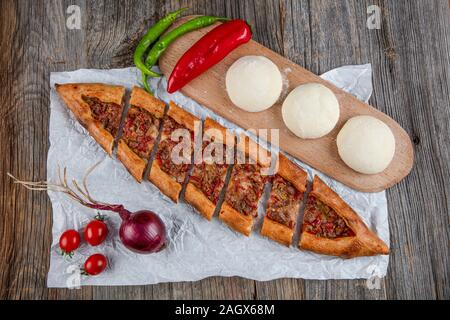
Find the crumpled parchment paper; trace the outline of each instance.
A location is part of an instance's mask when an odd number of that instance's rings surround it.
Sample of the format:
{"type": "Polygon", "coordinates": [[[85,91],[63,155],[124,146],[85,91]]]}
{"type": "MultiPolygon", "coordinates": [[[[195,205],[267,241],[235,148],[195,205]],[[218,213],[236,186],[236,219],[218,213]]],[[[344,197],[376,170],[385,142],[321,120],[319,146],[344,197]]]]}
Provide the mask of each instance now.
{"type": "MultiPolygon", "coordinates": [[[[286,277],[312,279],[352,279],[386,275],[388,256],[363,257],[346,260],[299,250],[296,245],[287,248],[260,236],[259,232],[264,214],[261,209],[252,235],[247,238],[231,230],[216,217],[210,222],[201,217],[195,210],[185,203],[174,204],[148,181],[138,184],[118,160],[109,157],[76,120],[58,97],[54,87],[54,83],[85,82],[98,82],[122,85],[130,89],[140,81],[140,73],[134,68],[103,70],[82,69],[70,72],[51,73],[50,120],[50,145],[47,164],[47,179],[56,183],[58,166],[67,167],[69,177],[81,180],[87,169],[97,162],[102,162],[89,177],[88,186],[93,197],[103,202],[120,203],[130,210],[148,209],[156,212],[163,220],[167,228],[168,247],[160,253],[145,255],[135,254],[125,248],[119,240],[118,231],[121,221],[117,214],[105,211],[110,232],[106,241],[98,247],[91,247],[84,243],[71,259],[61,256],[58,244],[59,237],[64,230],[72,228],[82,231],[85,225],[96,215],[96,211],[83,207],[62,193],[48,192],[53,208],[53,239],[47,285],[51,287],[71,287],[81,285],[139,285],[165,282],[194,281],[213,276],[238,276],[263,281],[286,277]],[[109,261],[109,267],[101,275],[92,277],[80,276],[79,270],[88,256],[95,253],[104,253],[109,261]]],[[[317,173],[356,210],[371,229],[375,231],[385,242],[389,244],[389,233],[385,192],[368,194],[355,191],[325,176],[302,163],[298,162],[309,174],[309,179],[317,173]]],[[[340,67],[321,76],[366,102],[372,93],[371,64],[340,67]]],[[[165,91],[166,79],[152,79],[151,86],[159,98],[167,102],[171,99],[201,118],[211,117],[228,127],[235,128],[233,124],[214,114],[209,110],[179,93],[171,95],[165,91]]],[[[299,240],[295,234],[294,244],[299,240]]]]}

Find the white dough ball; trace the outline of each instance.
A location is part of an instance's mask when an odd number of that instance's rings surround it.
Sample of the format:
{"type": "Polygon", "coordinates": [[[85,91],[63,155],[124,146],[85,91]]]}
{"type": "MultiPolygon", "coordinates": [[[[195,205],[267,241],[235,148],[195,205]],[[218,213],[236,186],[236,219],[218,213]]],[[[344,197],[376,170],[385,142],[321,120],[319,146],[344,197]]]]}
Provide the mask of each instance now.
{"type": "Polygon", "coordinates": [[[340,113],[338,100],[332,91],[322,84],[316,83],[310,83],[299,86],[289,93],[282,106],[282,117],[287,127],[297,136],[304,139],[312,139],[319,138],[329,133],[335,126],[339,118],[340,113]]]}
{"type": "Polygon", "coordinates": [[[390,163],[395,153],[395,139],[393,133],[387,125],[379,119],[369,116],[357,116],[348,120],[340,131],[337,137],[337,142],[338,152],[343,161],[351,168],[358,172],[366,174],[374,174],[382,172],[390,163]]]}
{"type": "Polygon", "coordinates": [[[263,56],[244,56],[233,63],[228,70],[226,76],[226,88],[231,101],[238,107],[249,112],[258,112],[269,108],[277,101],[282,91],[282,76],[277,66],[270,60],[263,56]]]}

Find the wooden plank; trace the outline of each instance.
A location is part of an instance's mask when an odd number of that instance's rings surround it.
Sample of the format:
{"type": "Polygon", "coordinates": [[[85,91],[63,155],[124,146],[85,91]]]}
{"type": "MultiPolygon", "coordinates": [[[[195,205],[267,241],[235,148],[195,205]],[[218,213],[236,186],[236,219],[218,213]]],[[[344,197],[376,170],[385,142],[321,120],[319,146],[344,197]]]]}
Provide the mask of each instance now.
{"type": "Polygon", "coordinates": [[[447,30],[449,25],[447,1],[375,0],[355,0],[331,2],[327,0],[241,1],[202,0],[189,3],[192,13],[220,15],[247,19],[255,28],[255,40],[317,74],[345,64],[373,63],[374,94],[370,104],[399,122],[413,139],[415,152],[415,165],[409,177],[387,191],[392,252],[387,277],[381,282],[381,290],[367,290],[364,280],[334,281],[319,281],[284,279],[260,282],[234,277],[230,278],[214,277],[195,282],[161,284],[149,286],[102,288],[84,287],[80,290],[48,289],[46,285],[51,239],[51,205],[45,193],[33,193],[14,187],[4,173],[10,171],[35,179],[45,178],[48,138],[49,71],[73,70],[79,68],[106,68],[131,66],[133,48],[148,26],[169,11],[186,5],[187,1],[102,1],[88,2],[77,0],[25,2],[6,0],[0,2],[0,124],[0,268],[0,299],[99,299],[108,298],[165,299],[190,297],[194,299],[230,298],[235,299],[331,299],[446,299],[450,298],[448,245],[449,201],[449,103],[447,30]],[[65,26],[66,8],[72,4],[80,5],[82,12],[82,30],[68,30],[65,26]],[[382,30],[369,30],[365,27],[368,5],[379,5],[382,10],[382,30]]]}
{"type": "Polygon", "coordinates": [[[375,97],[377,105],[381,106],[407,129],[414,141],[416,158],[415,166],[409,177],[388,193],[388,205],[390,216],[391,241],[394,254],[391,257],[391,268],[397,271],[389,273],[386,279],[387,295],[392,298],[413,299],[420,296],[426,299],[446,299],[450,297],[449,274],[449,239],[448,234],[450,189],[449,191],[450,153],[448,140],[449,134],[449,102],[448,43],[447,39],[449,24],[447,2],[443,1],[428,2],[424,1],[389,1],[383,6],[384,18],[381,30],[371,34],[371,40],[379,45],[373,49],[384,54],[378,56],[378,76],[374,84],[378,93],[375,97]]]}
{"type": "MultiPolygon", "coordinates": [[[[231,53],[222,61],[183,87],[181,92],[225,118],[245,129],[279,129],[279,145],[281,149],[337,180],[357,190],[368,192],[377,192],[388,188],[397,183],[409,173],[413,164],[413,150],[411,141],[407,133],[392,118],[361,101],[314,74],[255,41],[251,41],[239,47],[231,53]],[[327,135],[318,139],[300,139],[287,129],[282,119],[281,112],[282,98],[270,108],[261,112],[251,113],[244,111],[233,104],[226,93],[225,84],[225,76],[228,69],[237,59],[249,55],[260,55],[268,58],[275,63],[288,80],[289,85],[288,92],[300,85],[308,83],[320,83],[328,87],[335,93],[340,105],[340,118],[335,128],[327,135]],[[371,175],[361,174],[348,167],[341,159],[337,151],[336,138],[339,131],[347,120],[358,115],[368,115],[378,118],[388,125],[393,132],[396,142],[396,148],[393,160],[390,164],[382,173],[371,175]]],[[[170,45],[158,63],[167,79],[176,63],[182,55],[190,46],[217,25],[189,33],[178,39],[170,45]]],[[[181,18],[179,24],[193,18],[190,16],[181,18]]]]}

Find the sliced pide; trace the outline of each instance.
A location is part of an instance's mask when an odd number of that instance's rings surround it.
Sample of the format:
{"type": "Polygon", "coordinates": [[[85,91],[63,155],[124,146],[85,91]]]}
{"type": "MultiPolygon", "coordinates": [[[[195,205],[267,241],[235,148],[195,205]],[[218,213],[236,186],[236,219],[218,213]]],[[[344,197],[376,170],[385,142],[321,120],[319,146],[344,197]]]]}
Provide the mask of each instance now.
{"type": "Polygon", "coordinates": [[[282,244],[287,246],[291,245],[300,208],[306,188],[307,182],[307,173],[296,165],[283,155],[279,153],[278,168],[278,172],[272,177],[272,187],[267,205],[266,213],[261,231],[261,234],[270,238],[282,244]]]}
{"type": "Polygon", "coordinates": [[[257,212],[258,204],[262,195],[265,184],[269,177],[266,172],[271,163],[265,159],[261,158],[261,153],[268,153],[262,147],[257,145],[254,141],[244,135],[240,135],[239,142],[237,146],[237,152],[241,154],[245,159],[245,163],[240,163],[239,156],[233,168],[231,176],[219,214],[219,218],[233,229],[247,236],[250,235],[254,220],[257,216],[257,212]]]}
{"type": "Polygon", "coordinates": [[[389,250],[385,243],[367,227],[355,211],[317,176],[315,176],[313,181],[312,188],[307,200],[303,221],[301,236],[299,244],[300,248],[322,254],[338,256],[345,258],[350,258],[360,256],[370,256],[380,254],[388,254],[389,250]]]}
{"type": "Polygon", "coordinates": [[[197,117],[184,110],[171,101],[169,105],[168,111],[164,119],[160,142],[153,162],[151,168],[149,176],[149,180],[156,186],[167,196],[175,202],[178,202],[179,197],[182,186],[190,167],[191,159],[191,155],[193,151],[194,137],[194,129],[196,121],[200,121],[197,117]],[[171,136],[174,131],[176,135],[181,134],[178,141],[174,141],[171,136]],[[181,148],[180,144],[185,145],[183,144],[188,143],[189,148],[181,148]],[[179,151],[173,149],[180,146],[179,151]],[[191,141],[184,141],[187,137],[191,141]],[[189,152],[182,152],[187,149],[189,152]]]}
{"type": "Polygon", "coordinates": [[[123,110],[123,101],[125,93],[125,87],[95,83],[69,83],[67,84],[55,84],[56,91],[81,124],[87,129],[90,134],[102,147],[111,156],[114,140],[118,131],[121,117],[123,110]]]}
{"type": "Polygon", "coordinates": [[[227,162],[227,150],[233,150],[235,145],[235,136],[227,131],[225,128],[210,118],[206,118],[203,127],[203,138],[201,152],[201,162],[194,165],[186,187],[185,198],[186,202],[196,208],[206,219],[211,220],[213,215],[221,192],[224,186],[227,172],[229,165],[227,162]]]}
{"type": "Polygon", "coordinates": [[[134,87],[131,93],[130,103],[130,107],[127,112],[123,126],[122,135],[118,142],[117,153],[118,158],[137,181],[141,182],[149,158],[159,131],[161,122],[164,115],[165,104],[151,95],[141,88],[134,87]]]}

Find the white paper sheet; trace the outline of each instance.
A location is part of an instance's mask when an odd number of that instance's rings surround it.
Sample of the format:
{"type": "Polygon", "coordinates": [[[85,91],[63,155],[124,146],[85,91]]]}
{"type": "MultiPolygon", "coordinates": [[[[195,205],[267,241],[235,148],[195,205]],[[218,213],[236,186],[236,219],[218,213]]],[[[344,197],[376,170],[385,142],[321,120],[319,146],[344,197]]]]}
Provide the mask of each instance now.
{"type": "MultiPolygon", "coordinates": [[[[50,266],[47,283],[49,287],[63,287],[77,285],[78,269],[89,255],[97,252],[105,254],[109,261],[109,268],[99,276],[91,277],[81,276],[81,285],[136,285],[183,281],[194,281],[213,276],[238,276],[263,281],[286,277],[312,279],[352,279],[386,275],[388,256],[363,257],[348,260],[316,254],[293,247],[287,248],[259,235],[263,214],[260,207],[259,216],[252,235],[248,238],[234,232],[216,218],[209,223],[185,203],[174,204],[164,196],[148,181],[138,184],[117,159],[109,158],[61,102],[54,89],[54,83],[85,82],[98,82],[122,85],[130,89],[140,81],[140,73],[134,68],[106,70],[89,70],[83,69],[71,72],[51,73],[50,120],[50,146],[47,165],[47,180],[56,182],[58,165],[68,168],[69,177],[81,179],[87,169],[97,162],[102,161],[89,178],[88,184],[93,197],[104,202],[123,204],[129,210],[149,209],[155,211],[163,220],[167,228],[168,247],[160,253],[145,255],[134,254],[123,246],[118,237],[120,219],[115,213],[106,212],[110,233],[104,244],[93,248],[84,243],[71,260],[61,256],[58,244],[59,237],[64,230],[72,228],[81,230],[96,215],[95,211],[81,206],[63,194],[49,192],[53,210],[53,237],[50,266]]],[[[298,162],[309,174],[310,180],[313,174],[318,174],[356,210],[364,220],[385,242],[389,244],[389,233],[385,192],[368,194],[355,191],[298,162]]],[[[363,100],[368,100],[372,91],[370,64],[358,66],[346,66],[328,72],[322,76],[363,100]]],[[[178,93],[170,95],[165,92],[165,79],[152,79],[151,87],[156,90],[155,95],[167,102],[172,99],[189,111],[203,118],[208,115],[226,126],[236,128],[233,124],[219,117],[204,107],[178,93]]]]}

